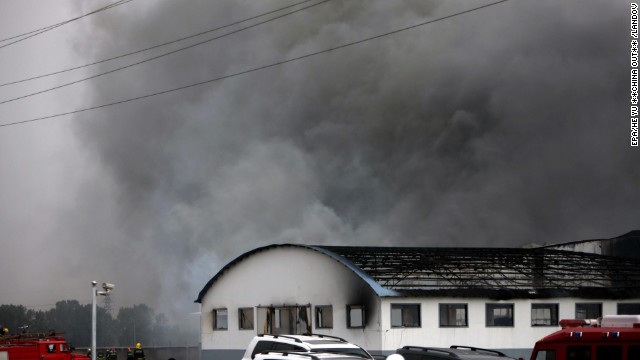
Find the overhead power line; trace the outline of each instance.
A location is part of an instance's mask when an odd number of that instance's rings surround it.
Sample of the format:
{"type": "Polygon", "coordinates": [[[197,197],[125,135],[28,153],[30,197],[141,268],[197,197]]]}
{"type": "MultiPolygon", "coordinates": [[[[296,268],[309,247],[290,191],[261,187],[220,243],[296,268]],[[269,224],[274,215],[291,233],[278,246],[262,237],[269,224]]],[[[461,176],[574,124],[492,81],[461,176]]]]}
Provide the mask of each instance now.
{"type": "Polygon", "coordinates": [[[236,25],[268,15],[293,7],[315,0],[305,0],[300,2],[273,10],[225,25],[221,26],[177,39],[165,42],[160,44],[130,52],[90,63],[73,67],[70,68],[32,77],[0,84],[0,87],[21,83],[42,78],[64,73],[99,64],[118,59],[137,54],[172,44],[226,28],[236,25]]]}
{"type": "Polygon", "coordinates": [[[148,62],[170,55],[189,49],[202,45],[239,32],[259,26],[264,24],[313,7],[330,1],[332,0],[323,0],[314,4],[294,10],[284,14],[259,22],[231,32],[202,41],[168,52],[149,58],[124,66],[100,73],[84,78],[53,87],[2,101],[0,101],[0,105],[37,95],[55,90],[103,76],[142,64],[148,62]]]}
{"type": "Polygon", "coordinates": [[[199,86],[259,71],[322,54],[385,37],[406,31],[465,14],[502,3],[510,0],[500,0],[495,2],[473,8],[428,21],[395,30],[381,34],[333,47],[288,59],[266,65],[261,66],[235,73],[188,85],[149,94],[118,101],[89,107],[72,111],[25,120],[10,123],[0,124],[0,127],[5,127],[40,121],[99,109],[113,106],[135,101],[199,86]]]}
{"type": "Polygon", "coordinates": [[[9,43],[0,46],[0,49],[23,41],[69,23],[77,20],[100,12],[129,2],[134,0],[120,0],[108,5],[90,12],[74,18],[55,24],[51,25],[25,33],[0,40],[0,42],[3,42],[14,39],[19,38],[19,39],[9,43]]]}

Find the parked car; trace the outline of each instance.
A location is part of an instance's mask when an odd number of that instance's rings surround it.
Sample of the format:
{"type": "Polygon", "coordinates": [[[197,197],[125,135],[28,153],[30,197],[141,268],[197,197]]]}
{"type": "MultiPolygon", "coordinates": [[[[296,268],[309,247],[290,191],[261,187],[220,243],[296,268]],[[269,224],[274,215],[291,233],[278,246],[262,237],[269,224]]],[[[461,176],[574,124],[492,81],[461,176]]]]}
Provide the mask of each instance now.
{"type": "Polygon", "coordinates": [[[254,360],[257,354],[270,351],[301,352],[318,352],[350,355],[362,359],[374,359],[369,353],[358,345],[351,343],[341,338],[332,336],[316,334],[298,335],[264,335],[256,335],[249,344],[242,359],[243,360],[254,360]]]}
{"type": "Polygon", "coordinates": [[[332,352],[301,352],[279,351],[266,351],[262,353],[256,354],[254,360],[362,360],[363,357],[356,355],[344,354],[332,352]]]}
{"type": "MultiPolygon", "coordinates": [[[[449,348],[428,347],[410,346],[404,346],[403,348],[397,349],[396,354],[402,356],[406,360],[451,360],[455,359],[466,360],[488,360],[509,359],[516,360],[515,358],[509,357],[503,353],[495,350],[486,349],[471,347],[454,345],[449,348]]],[[[388,359],[391,360],[402,360],[398,358],[399,359],[388,359]]]]}

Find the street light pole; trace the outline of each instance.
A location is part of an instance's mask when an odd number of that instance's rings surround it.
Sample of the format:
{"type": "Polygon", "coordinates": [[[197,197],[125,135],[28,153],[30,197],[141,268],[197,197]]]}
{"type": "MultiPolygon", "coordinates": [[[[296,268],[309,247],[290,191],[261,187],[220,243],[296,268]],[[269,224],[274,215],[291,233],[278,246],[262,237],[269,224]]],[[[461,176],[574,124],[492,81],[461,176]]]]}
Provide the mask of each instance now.
{"type": "Polygon", "coordinates": [[[96,286],[97,282],[92,280],[92,331],[91,354],[91,359],[96,360],[96,316],[96,301],[97,291],[96,286]]]}
{"type": "Polygon", "coordinates": [[[96,305],[96,299],[97,295],[102,295],[104,296],[109,294],[114,287],[114,285],[109,283],[103,283],[102,287],[105,291],[97,291],[96,287],[97,283],[96,281],[92,281],[92,332],[91,355],[91,359],[96,360],[96,320],[97,316],[96,311],[97,310],[96,305]]]}

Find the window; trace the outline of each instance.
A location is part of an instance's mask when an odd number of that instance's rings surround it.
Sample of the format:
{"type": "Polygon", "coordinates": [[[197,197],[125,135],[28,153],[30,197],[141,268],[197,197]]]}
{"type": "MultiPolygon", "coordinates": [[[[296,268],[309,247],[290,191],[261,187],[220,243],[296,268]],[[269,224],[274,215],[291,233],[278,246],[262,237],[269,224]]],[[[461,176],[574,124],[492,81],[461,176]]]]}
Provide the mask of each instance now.
{"type": "Polygon", "coordinates": [[[275,342],[273,344],[272,350],[277,351],[294,351],[305,352],[307,351],[304,347],[300,347],[292,344],[283,343],[275,342]]]}
{"type": "Polygon", "coordinates": [[[391,304],[391,327],[420,327],[420,304],[391,304]]]}
{"type": "Polygon", "coordinates": [[[467,304],[439,304],[440,327],[464,327],[468,326],[467,304]]]}
{"type": "Polygon", "coordinates": [[[514,326],[514,318],[513,314],[514,306],[513,304],[486,304],[486,326],[491,327],[507,326],[512,327],[514,326]]]}
{"type": "Polygon", "coordinates": [[[364,305],[347,305],[347,328],[365,328],[365,309],[364,305]]]}
{"type": "Polygon", "coordinates": [[[315,306],[316,313],[315,311],[316,319],[316,328],[323,328],[328,329],[333,328],[333,316],[332,305],[326,306],[315,306]]]}
{"type": "Polygon", "coordinates": [[[558,304],[539,303],[535,303],[531,305],[531,326],[558,326],[558,304]]]}
{"type": "Polygon", "coordinates": [[[266,340],[262,341],[262,340],[257,342],[251,355],[252,360],[254,358],[256,354],[263,353],[261,352],[272,350],[273,346],[274,346],[274,342],[266,340]]]}
{"type": "Polygon", "coordinates": [[[213,330],[227,330],[228,326],[227,327],[228,319],[228,315],[227,309],[215,309],[212,311],[213,317],[213,330]]]}
{"type": "Polygon", "coordinates": [[[594,319],[602,317],[602,303],[576,303],[576,319],[594,319]]]}
{"type": "Polygon", "coordinates": [[[620,315],[633,315],[640,314],[640,303],[618,303],[617,306],[617,314],[620,315]]]}
{"type": "Polygon", "coordinates": [[[556,360],[556,354],[555,350],[538,350],[536,354],[535,360],[556,360]]]}
{"type": "Polygon", "coordinates": [[[257,320],[256,324],[259,333],[270,334],[274,335],[281,334],[298,334],[311,333],[311,305],[300,305],[290,306],[284,305],[277,307],[258,307],[257,312],[257,320]]]}
{"type": "Polygon", "coordinates": [[[589,346],[568,346],[567,348],[567,352],[566,357],[568,360],[591,360],[591,347],[589,346]]]}
{"type": "Polygon", "coordinates": [[[640,359],[640,346],[629,346],[628,349],[628,359],[640,359]]]}
{"type": "Polygon", "coordinates": [[[262,340],[257,342],[252,352],[251,359],[255,358],[255,355],[267,351],[297,351],[304,352],[308,351],[304,347],[300,347],[292,344],[283,343],[266,340],[262,340]]]}
{"type": "Polygon", "coordinates": [[[254,328],[254,315],[253,308],[239,308],[238,310],[239,328],[241,330],[253,330],[254,328]]]}
{"type": "Polygon", "coordinates": [[[596,346],[596,360],[623,360],[622,353],[622,346],[596,346]]]}

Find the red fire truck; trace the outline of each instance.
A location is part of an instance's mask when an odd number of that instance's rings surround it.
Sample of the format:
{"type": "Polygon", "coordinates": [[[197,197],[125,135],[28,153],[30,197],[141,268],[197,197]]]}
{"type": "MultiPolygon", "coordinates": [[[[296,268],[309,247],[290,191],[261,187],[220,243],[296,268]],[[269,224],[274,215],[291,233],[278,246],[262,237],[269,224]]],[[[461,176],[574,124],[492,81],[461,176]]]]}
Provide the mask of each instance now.
{"type": "Polygon", "coordinates": [[[73,353],[65,338],[55,333],[34,333],[24,334],[13,335],[0,335],[0,360],[91,360],[88,356],[81,354],[73,353]]]}
{"type": "Polygon", "coordinates": [[[561,320],[560,325],[562,329],[543,338],[536,343],[530,360],[640,360],[640,315],[610,315],[596,320],[561,320]]]}

